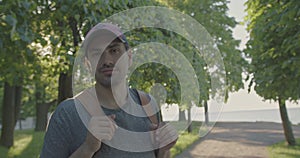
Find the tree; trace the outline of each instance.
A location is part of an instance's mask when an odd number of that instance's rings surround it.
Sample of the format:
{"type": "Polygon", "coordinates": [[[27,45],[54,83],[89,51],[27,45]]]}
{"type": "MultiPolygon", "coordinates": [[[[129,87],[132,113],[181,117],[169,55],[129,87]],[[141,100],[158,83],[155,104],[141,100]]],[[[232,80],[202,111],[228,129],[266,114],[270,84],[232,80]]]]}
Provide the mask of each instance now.
{"type": "Polygon", "coordinates": [[[30,21],[32,17],[32,12],[35,8],[34,3],[30,2],[22,1],[1,1],[0,25],[1,34],[0,35],[0,56],[1,60],[0,69],[1,69],[0,73],[2,82],[4,82],[3,96],[2,117],[2,129],[0,141],[1,146],[10,147],[13,145],[13,138],[14,128],[17,120],[19,116],[19,112],[21,107],[22,93],[23,86],[29,74],[29,67],[27,67],[33,59],[32,53],[28,46],[36,34],[30,29],[31,25],[30,21]]]}
{"type": "Polygon", "coordinates": [[[245,51],[252,61],[248,72],[251,74],[251,83],[255,83],[254,88],[258,95],[262,96],[264,99],[269,100],[278,101],[285,137],[289,145],[295,145],[295,139],[292,130],[291,122],[289,120],[286,108],[286,101],[297,101],[300,97],[300,89],[299,84],[300,70],[299,66],[300,52],[299,54],[300,47],[299,43],[300,25],[300,13],[299,11],[300,1],[277,0],[279,1],[265,0],[261,1],[257,0],[250,0],[246,3],[248,15],[246,21],[248,24],[247,28],[250,34],[250,38],[247,43],[247,47],[245,51]]]}
{"type": "Polygon", "coordinates": [[[85,1],[80,0],[72,1],[66,1],[60,0],[55,2],[49,1],[38,1],[39,7],[40,8],[38,22],[35,29],[40,33],[40,38],[36,41],[35,52],[39,52],[37,56],[39,63],[37,63],[38,67],[35,71],[36,77],[35,77],[38,82],[34,85],[36,89],[35,94],[37,113],[37,119],[36,130],[45,130],[48,107],[54,103],[52,89],[49,94],[48,90],[54,88],[48,83],[55,82],[54,79],[58,78],[58,86],[57,84],[58,92],[57,101],[58,103],[68,98],[73,96],[72,88],[72,76],[73,64],[83,38],[89,29],[109,16],[115,13],[132,7],[145,5],[151,3],[151,1],[129,1],[125,3],[122,0],[116,1],[89,0],[85,1]],[[48,52],[45,53],[43,49],[48,49],[48,52]],[[58,73],[60,77],[56,77],[58,73]],[[51,97],[46,97],[50,95],[51,97]]]}
{"type": "Polygon", "coordinates": [[[59,66],[57,66],[58,72],[60,74],[59,78],[58,95],[58,103],[64,100],[67,98],[72,97],[72,72],[74,59],[77,52],[84,36],[90,28],[103,20],[107,17],[113,14],[126,9],[137,6],[141,6],[147,4],[149,4],[150,0],[144,1],[125,1],[121,0],[113,1],[92,0],[82,1],[83,0],[69,1],[60,0],[55,2],[49,1],[43,1],[44,8],[42,11],[44,16],[47,17],[47,22],[44,28],[44,35],[50,36],[51,40],[52,48],[58,47],[57,49],[53,49],[55,56],[60,57],[59,66]]]}
{"type": "MultiPolygon", "coordinates": [[[[233,38],[231,29],[234,28],[237,23],[232,17],[228,17],[227,13],[228,9],[226,0],[208,0],[200,2],[196,0],[158,0],[161,4],[182,12],[191,16],[204,26],[211,35],[221,54],[224,61],[226,74],[225,98],[227,101],[228,93],[231,92],[236,91],[243,87],[242,73],[247,63],[243,57],[242,52],[238,49],[239,41],[233,38]]],[[[211,81],[214,77],[209,75],[203,58],[199,58],[199,53],[190,43],[174,33],[158,29],[158,31],[152,34],[152,39],[149,33],[146,37],[151,41],[163,42],[175,48],[184,54],[190,62],[195,70],[199,80],[198,79],[200,90],[200,99],[199,103],[194,103],[198,106],[207,105],[207,101],[210,99],[211,91],[211,81]],[[161,37],[166,35],[166,39],[161,37]]],[[[146,66],[141,69],[135,70],[144,75],[146,71],[147,73],[145,77],[150,82],[143,86],[153,85],[156,82],[165,81],[161,84],[164,85],[168,93],[167,103],[179,103],[180,89],[176,79],[172,73],[164,73],[164,75],[158,75],[162,69],[157,66],[155,68],[150,66],[146,66]],[[153,73],[153,70],[158,71],[156,75],[151,76],[149,73],[153,73]]],[[[180,105],[181,111],[188,109],[190,109],[191,105],[180,105]]],[[[140,80],[132,78],[131,83],[138,83],[140,80]]],[[[145,37],[137,38],[146,42],[145,37]]],[[[208,110],[207,106],[206,106],[205,110],[206,114],[208,110]]],[[[141,75],[135,74],[139,76],[141,75]]]]}

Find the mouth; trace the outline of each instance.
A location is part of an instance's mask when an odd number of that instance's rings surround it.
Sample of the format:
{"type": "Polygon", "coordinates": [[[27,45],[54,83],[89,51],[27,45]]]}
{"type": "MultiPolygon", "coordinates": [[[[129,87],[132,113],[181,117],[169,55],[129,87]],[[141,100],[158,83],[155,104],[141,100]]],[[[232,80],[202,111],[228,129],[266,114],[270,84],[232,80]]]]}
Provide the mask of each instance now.
{"type": "Polygon", "coordinates": [[[103,73],[105,75],[106,75],[110,76],[118,70],[111,68],[103,68],[100,70],[102,74],[103,73]]]}

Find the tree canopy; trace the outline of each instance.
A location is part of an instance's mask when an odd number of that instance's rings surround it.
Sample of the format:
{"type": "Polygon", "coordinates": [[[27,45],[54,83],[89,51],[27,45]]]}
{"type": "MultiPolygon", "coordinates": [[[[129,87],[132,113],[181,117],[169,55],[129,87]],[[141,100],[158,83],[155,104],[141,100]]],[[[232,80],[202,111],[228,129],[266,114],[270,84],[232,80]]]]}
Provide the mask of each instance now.
{"type": "Polygon", "coordinates": [[[254,88],[257,94],[268,100],[278,101],[285,134],[287,141],[290,145],[294,145],[295,141],[286,109],[285,103],[287,100],[292,101],[298,101],[300,97],[300,79],[299,81],[300,73],[300,47],[299,43],[300,35],[300,13],[299,9],[300,5],[300,1],[278,0],[279,1],[265,0],[261,1],[257,0],[250,0],[246,2],[248,15],[246,19],[248,31],[250,32],[250,38],[247,43],[246,54],[251,58],[251,62],[249,70],[251,77],[251,87],[254,83],[254,88]]]}
{"type": "Polygon", "coordinates": [[[252,82],[255,83],[254,87],[256,92],[261,96],[267,99],[278,101],[279,99],[297,101],[300,97],[300,82],[298,79],[300,76],[300,67],[299,69],[300,55],[299,51],[300,49],[299,41],[300,35],[300,14],[299,9],[300,5],[300,1],[289,1],[285,0],[275,1],[269,1],[265,0],[260,2],[253,0],[247,2],[248,9],[247,10],[249,15],[246,20],[249,22],[248,29],[250,32],[250,39],[247,44],[246,54],[252,59],[250,71],[253,75],[252,82]]]}

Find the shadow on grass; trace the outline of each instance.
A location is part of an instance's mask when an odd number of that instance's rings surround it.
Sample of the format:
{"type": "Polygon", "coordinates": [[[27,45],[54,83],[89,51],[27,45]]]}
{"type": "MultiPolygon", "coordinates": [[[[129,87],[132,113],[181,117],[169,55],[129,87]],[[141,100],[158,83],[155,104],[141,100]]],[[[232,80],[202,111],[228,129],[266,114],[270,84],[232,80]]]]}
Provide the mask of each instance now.
{"type": "Polygon", "coordinates": [[[39,157],[39,154],[41,150],[43,142],[44,134],[44,132],[36,132],[32,130],[19,130],[14,132],[14,146],[9,149],[2,147],[0,147],[0,157],[3,158],[35,158],[39,157]]]}
{"type": "Polygon", "coordinates": [[[5,158],[8,157],[8,151],[10,151],[6,148],[1,146],[0,149],[0,156],[1,158],[5,158]]]}
{"type": "Polygon", "coordinates": [[[35,132],[34,131],[33,136],[31,141],[23,151],[20,156],[17,157],[19,158],[38,158],[41,150],[42,148],[44,136],[44,132],[35,132]]]}

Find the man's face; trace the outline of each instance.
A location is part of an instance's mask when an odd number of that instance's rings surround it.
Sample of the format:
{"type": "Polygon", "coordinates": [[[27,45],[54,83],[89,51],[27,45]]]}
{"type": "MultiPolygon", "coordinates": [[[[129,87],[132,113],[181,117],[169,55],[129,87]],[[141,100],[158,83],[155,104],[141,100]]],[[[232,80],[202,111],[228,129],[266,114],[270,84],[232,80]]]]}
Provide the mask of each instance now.
{"type": "Polygon", "coordinates": [[[88,52],[87,57],[90,62],[92,69],[92,71],[95,75],[96,82],[106,87],[110,87],[121,83],[125,83],[125,79],[128,72],[128,67],[130,66],[131,54],[127,52],[124,44],[118,38],[114,39],[116,37],[112,33],[106,32],[108,33],[101,33],[101,35],[94,37],[88,46],[88,52]]]}

